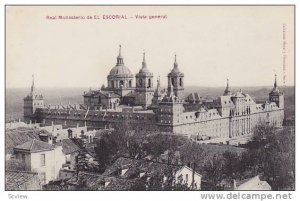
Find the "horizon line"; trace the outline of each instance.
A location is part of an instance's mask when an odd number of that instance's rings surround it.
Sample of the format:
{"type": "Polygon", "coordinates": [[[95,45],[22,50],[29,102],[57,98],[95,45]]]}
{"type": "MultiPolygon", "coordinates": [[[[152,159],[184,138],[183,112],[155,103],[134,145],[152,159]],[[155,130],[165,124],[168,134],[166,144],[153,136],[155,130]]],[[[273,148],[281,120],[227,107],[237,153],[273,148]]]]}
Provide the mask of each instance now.
{"type": "MultiPolygon", "coordinates": [[[[75,89],[84,88],[99,89],[102,87],[90,86],[77,86],[73,87],[67,86],[63,87],[59,86],[52,87],[54,86],[45,86],[43,87],[36,87],[36,89],[54,88],[59,88],[64,89],[69,88],[69,89],[73,88],[75,89]]],[[[259,87],[273,87],[273,85],[253,85],[243,86],[233,85],[235,86],[230,86],[230,88],[237,88],[241,87],[242,88],[259,87]]],[[[194,87],[211,88],[219,88],[223,87],[226,88],[226,86],[202,86],[192,85],[188,85],[184,87],[194,87]]],[[[30,87],[5,87],[5,89],[30,89],[30,87]]],[[[295,87],[295,85],[280,85],[279,88],[286,87],[295,87]]],[[[168,87],[163,85],[162,88],[166,88],[168,87]]],[[[133,88],[135,88],[134,86],[133,88]]],[[[155,88],[154,86],[153,88],[155,88]]]]}

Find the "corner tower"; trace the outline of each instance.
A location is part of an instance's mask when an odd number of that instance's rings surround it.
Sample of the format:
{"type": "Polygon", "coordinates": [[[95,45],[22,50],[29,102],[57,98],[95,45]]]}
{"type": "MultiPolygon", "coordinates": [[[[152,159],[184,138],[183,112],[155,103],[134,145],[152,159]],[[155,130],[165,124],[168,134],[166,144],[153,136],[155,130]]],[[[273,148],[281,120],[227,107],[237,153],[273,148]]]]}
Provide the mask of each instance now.
{"type": "Polygon", "coordinates": [[[271,102],[275,102],[277,106],[281,109],[284,109],[284,95],[281,91],[280,93],[277,83],[277,76],[275,73],[275,79],[274,86],[272,90],[269,94],[269,101],[271,102]]]}
{"type": "Polygon", "coordinates": [[[31,90],[29,94],[23,99],[24,101],[24,121],[29,124],[30,120],[33,120],[35,116],[35,112],[37,108],[44,108],[44,99],[42,95],[37,93],[35,89],[34,78],[33,74],[32,77],[32,81],[31,90]]]}
{"type": "Polygon", "coordinates": [[[152,73],[148,70],[146,61],[145,56],[145,52],[143,52],[143,56],[142,67],[139,72],[140,73],[136,74],[136,90],[135,88],[136,93],[135,98],[135,103],[136,105],[140,105],[144,107],[149,107],[147,106],[151,105],[154,93],[153,82],[153,73],[152,73]]]}
{"type": "Polygon", "coordinates": [[[184,74],[180,72],[179,67],[178,69],[177,57],[175,53],[175,57],[174,66],[170,73],[168,75],[168,91],[171,91],[171,87],[172,89],[173,87],[174,95],[178,97],[179,100],[184,100],[184,74]]]}

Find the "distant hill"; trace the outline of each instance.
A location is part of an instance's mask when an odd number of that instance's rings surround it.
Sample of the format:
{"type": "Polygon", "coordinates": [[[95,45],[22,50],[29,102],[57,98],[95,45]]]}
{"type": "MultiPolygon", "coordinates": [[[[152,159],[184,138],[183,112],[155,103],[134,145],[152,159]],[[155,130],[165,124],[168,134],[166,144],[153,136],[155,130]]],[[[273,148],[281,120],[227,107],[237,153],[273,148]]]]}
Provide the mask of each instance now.
{"type": "MultiPolygon", "coordinates": [[[[51,105],[60,104],[68,104],[69,101],[71,104],[78,103],[83,103],[83,92],[89,90],[88,88],[46,88],[42,89],[38,89],[44,96],[46,103],[51,105]]],[[[9,121],[13,119],[23,118],[23,99],[29,92],[29,88],[6,88],[6,121],[9,121]]],[[[223,94],[224,90],[224,87],[207,87],[187,86],[185,89],[186,96],[187,95],[192,92],[197,92],[203,97],[207,99],[214,99],[223,94]]],[[[264,101],[268,99],[268,94],[272,88],[271,86],[266,86],[264,87],[231,87],[231,91],[237,91],[241,88],[245,93],[249,93],[255,101],[264,101]]],[[[281,87],[280,89],[284,92],[285,96],[285,109],[286,116],[295,116],[295,94],[294,87],[288,86],[290,87],[281,87]]]]}

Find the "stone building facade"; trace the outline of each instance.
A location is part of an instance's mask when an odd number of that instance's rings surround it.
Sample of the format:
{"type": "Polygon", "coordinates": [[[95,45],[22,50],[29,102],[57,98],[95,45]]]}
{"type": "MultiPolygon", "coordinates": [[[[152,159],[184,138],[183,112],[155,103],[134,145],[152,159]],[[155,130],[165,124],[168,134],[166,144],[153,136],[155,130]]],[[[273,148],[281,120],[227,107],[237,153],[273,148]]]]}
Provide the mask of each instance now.
{"type": "Polygon", "coordinates": [[[136,75],[136,85],[133,84],[133,76],[129,68],[125,67],[120,47],[117,63],[112,69],[107,77],[107,87],[102,86],[100,90],[92,90],[84,93],[84,104],[76,106],[72,105],[62,106],[45,106],[43,98],[37,99],[32,94],[36,93],[33,86],[30,93],[24,100],[24,115],[25,121],[35,121],[39,122],[43,125],[56,124],[63,124],[68,126],[85,125],[89,128],[93,129],[118,126],[124,124],[140,131],[166,132],[191,136],[191,135],[204,136],[211,138],[234,138],[245,135],[250,135],[254,127],[260,122],[282,126],[284,115],[284,95],[278,88],[276,75],[273,89],[269,94],[269,99],[262,103],[256,103],[250,96],[241,90],[237,92],[231,92],[228,79],[223,95],[209,103],[201,100],[196,93],[192,93],[185,98],[184,93],[184,75],[180,70],[175,56],[174,67],[168,75],[168,85],[167,90],[162,90],[158,78],[157,85],[154,90],[153,83],[153,75],[147,66],[144,53],[142,67],[136,75]],[[34,105],[34,100],[41,101],[38,105],[34,105]],[[197,100],[193,101],[196,96],[197,100]]]}

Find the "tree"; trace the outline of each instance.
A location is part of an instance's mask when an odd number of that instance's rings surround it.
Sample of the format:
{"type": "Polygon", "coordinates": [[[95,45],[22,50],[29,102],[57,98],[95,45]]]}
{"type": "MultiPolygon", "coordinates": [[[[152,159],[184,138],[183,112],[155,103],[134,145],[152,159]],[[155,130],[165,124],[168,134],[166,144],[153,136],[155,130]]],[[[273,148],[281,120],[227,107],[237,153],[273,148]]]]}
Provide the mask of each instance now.
{"type": "Polygon", "coordinates": [[[86,148],[86,140],[82,138],[81,137],[78,141],[79,145],[80,145],[80,149],[78,155],[76,157],[76,169],[77,179],[79,179],[79,173],[80,171],[84,171],[88,170],[88,160],[86,156],[87,153],[86,148]]]}
{"type": "Polygon", "coordinates": [[[109,154],[111,153],[110,148],[107,143],[106,143],[104,139],[101,138],[98,142],[96,147],[95,148],[95,152],[98,160],[99,168],[99,172],[102,173],[105,171],[107,164],[109,164],[109,160],[110,156],[109,154]]]}
{"type": "Polygon", "coordinates": [[[223,157],[224,161],[223,171],[226,177],[230,179],[236,179],[241,178],[242,172],[243,170],[241,161],[240,157],[237,153],[228,151],[227,151],[223,153],[223,157]]]}
{"type": "Polygon", "coordinates": [[[219,155],[215,154],[212,158],[210,158],[204,166],[204,170],[206,174],[208,183],[210,183],[213,189],[210,190],[219,190],[218,187],[220,183],[224,177],[223,172],[224,162],[223,158],[219,155]]]}
{"type": "Polygon", "coordinates": [[[248,146],[248,151],[242,155],[242,160],[245,165],[250,169],[251,169],[254,175],[262,174],[271,186],[273,190],[294,189],[295,177],[295,138],[293,130],[290,130],[291,128],[276,129],[273,125],[269,125],[259,124],[254,129],[254,135],[252,140],[248,146]]]}

